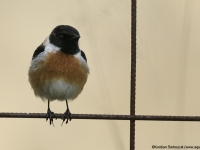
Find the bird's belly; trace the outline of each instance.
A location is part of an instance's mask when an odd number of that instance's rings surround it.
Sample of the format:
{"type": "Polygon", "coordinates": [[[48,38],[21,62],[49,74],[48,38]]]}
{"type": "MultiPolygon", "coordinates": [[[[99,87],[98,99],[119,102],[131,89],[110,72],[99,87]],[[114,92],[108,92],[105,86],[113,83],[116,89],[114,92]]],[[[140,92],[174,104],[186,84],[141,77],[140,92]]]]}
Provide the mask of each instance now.
{"type": "Polygon", "coordinates": [[[87,75],[83,76],[74,76],[74,77],[69,79],[69,76],[66,74],[62,74],[55,72],[47,73],[44,68],[43,70],[41,67],[41,70],[34,71],[29,73],[29,80],[34,91],[35,95],[40,97],[44,100],[66,100],[75,99],[81,92],[87,80],[87,75]]]}
{"type": "Polygon", "coordinates": [[[56,100],[54,99],[61,100],[73,99],[75,98],[79,95],[82,90],[83,87],[75,85],[68,83],[61,79],[56,79],[52,81],[48,83],[48,82],[42,87],[41,91],[43,91],[40,95],[40,97],[42,97],[46,98],[50,100],[56,100]]]}

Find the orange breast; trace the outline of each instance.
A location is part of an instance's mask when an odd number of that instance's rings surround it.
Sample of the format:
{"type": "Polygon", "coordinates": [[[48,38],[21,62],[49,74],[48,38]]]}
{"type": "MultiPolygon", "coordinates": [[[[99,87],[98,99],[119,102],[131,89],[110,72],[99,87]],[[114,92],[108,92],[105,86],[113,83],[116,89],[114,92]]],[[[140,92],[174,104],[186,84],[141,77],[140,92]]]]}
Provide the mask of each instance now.
{"type": "Polygon", "coordinates": [[[57,79],[61,79],[71,84],[79,87],[82,89],[87,80],[88,72],[89,72],[87,67],[83,64],[79,62],[79,60],[72,55],[66,54],[60,51],[59,51],[55,53],[48,53],[46,56],[45,61],[43,61],[39,62],[40,66],[37,70],[29,70],[29,80],[36,95],[40,95],[40,91],[45,84],[48,83],[48,85],[52,81],[57,79]]]}

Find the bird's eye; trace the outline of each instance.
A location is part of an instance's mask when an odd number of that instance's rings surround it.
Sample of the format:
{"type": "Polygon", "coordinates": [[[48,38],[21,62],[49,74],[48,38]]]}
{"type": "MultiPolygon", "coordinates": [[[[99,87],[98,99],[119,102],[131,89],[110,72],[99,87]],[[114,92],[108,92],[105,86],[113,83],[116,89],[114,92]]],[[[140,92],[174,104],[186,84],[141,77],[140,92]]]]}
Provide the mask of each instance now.
{"type": "Polygon", "coordinates": [[[64,35],[59,35],[58,38],[63,39],[64,37],[64,35]]]}
{"type": "Polygon", "coordinates": [[[57,36],[59,37],[58,38],[62,39],[65,38],[65,35],[61,34],[57,36]]]}

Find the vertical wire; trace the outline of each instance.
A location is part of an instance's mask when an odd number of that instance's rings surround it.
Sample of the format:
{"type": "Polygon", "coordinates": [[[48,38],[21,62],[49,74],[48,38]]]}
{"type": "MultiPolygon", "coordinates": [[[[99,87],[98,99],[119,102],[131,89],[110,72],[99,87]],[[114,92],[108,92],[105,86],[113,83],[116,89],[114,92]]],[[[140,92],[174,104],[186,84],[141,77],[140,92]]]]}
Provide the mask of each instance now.
{"type": "MultiPolygon", "coordinates": [[[[132,0],[131,9],[131,89],[130,106],[130,115],[134,115],[135,117],[135,106],[136,82],[136,0],[132,0]]],[[[135,120],[130,120],[130,150],[134,150],[135,148],[135,120]]]]}

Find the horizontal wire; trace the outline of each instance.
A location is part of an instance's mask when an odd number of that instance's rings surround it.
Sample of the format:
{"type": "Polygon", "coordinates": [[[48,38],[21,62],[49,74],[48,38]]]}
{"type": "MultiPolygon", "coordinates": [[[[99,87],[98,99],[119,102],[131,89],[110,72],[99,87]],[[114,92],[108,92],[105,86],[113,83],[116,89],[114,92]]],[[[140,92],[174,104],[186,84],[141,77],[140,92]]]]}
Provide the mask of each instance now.
{"type": "MultiPolygon", "coordinates": [[[[71,118],[74,119],[92,119],[109,120],[141,120],[158,121],[200,121],[200,116],[160,116],[142,115],[138,115],[132,116],[134,115],[115,115],[97,114],[71,114],[71,118]]],[[[1,113],[0,114],[0,118],[46,118],[47,114],[45,113],[7,113],[3,112],[1,113]]],[[[54,118],[62,119],[63,115],[64,114],[53,114],[55,115],[54,118]]]]}

